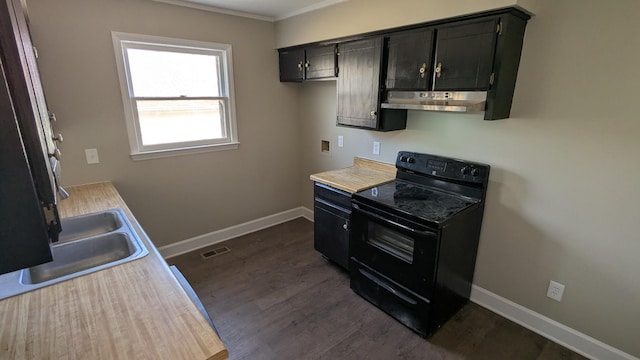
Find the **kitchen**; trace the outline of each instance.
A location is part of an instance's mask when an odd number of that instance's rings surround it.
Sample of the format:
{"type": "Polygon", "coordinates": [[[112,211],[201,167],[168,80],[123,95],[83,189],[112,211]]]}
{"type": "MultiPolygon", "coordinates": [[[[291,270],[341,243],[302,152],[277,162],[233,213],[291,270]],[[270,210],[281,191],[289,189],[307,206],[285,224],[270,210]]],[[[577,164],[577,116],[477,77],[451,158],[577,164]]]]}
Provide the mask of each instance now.
{"type": "Polygon", "coordinates": [[[409,112],[406,130],[381,133],[335,126],[335,81],[286,85],[278,82],[277,48],[513,5],[515,1],[493,1],[476,4],[404,1],[389,5],[381,1],[350,1],[273,23],[147,1],[103,1],[95,2],[30,0],[29,5],[33,38],[38,48],[40,68],[48,103],[58,116],[57,129],[67,138],[62,146],[64,186],[112,180],[147,233],[165,255],[183,252],[180,241],[192,239],[277,214],[295,217],[313,208],[313,186],[308,174],[350,166],[355,155],[393,164],[400,149],[432,153],[487,163],[492,166],[474,281],[477,301],[508,300],[597,340],[597,349],[605,344],[637,357],[640,353],[636,339],[639,321],[640,288],[634,274],[639,273],[638,204],[635,187],[640,181],[637,139],[640,129],[633,113],[632,87],[640,77],[634,69],[640,57],[638,39],[620,34],[634,34],[633,16],[639,9],[634,1],[619,2],[615,7],[596,2],[517,1],[536,15],[528,22],[510,119],[484,122],[481,115],[409,112]],[[233,44],[239,149],[144,161],[131,161],[110,32],[118,31],[233,44]],[[567,285],[560,304],[545,297],[549,279],[567,285]],[[86,164],[84,148],[98,148],[100,164],[86,164]],[[331,141],[330,154],[320,152],[321,139],[331,141]],[[372,155],[372,142],[380,142],[380,155],[372,155]],[[344,136],[344,148],[337,147],[337,136],[344,136]]]}

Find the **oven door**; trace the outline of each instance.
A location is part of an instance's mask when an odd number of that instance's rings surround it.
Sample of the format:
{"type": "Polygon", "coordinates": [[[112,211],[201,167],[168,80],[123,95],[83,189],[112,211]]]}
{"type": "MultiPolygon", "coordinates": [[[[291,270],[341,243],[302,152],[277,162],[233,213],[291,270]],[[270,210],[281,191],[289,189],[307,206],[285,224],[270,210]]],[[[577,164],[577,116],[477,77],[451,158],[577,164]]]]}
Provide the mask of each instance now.
{"type": "Polygon", "coordinates": [[[352,204],[352,218],[350,236],[350,255],[360,262],[368,266],[420,295],[430,298],[434,287],[435,277],[435,267],[437,259],[438,233],[426,227],[371,206],[358,202],[354,200],[352,204]]]}

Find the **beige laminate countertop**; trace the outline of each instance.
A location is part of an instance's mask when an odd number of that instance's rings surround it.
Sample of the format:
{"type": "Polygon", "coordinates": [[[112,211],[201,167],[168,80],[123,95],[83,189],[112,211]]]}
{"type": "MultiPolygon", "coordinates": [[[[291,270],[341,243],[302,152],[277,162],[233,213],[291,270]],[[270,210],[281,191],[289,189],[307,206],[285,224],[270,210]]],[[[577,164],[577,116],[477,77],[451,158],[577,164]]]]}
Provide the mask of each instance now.
{"type": "Polygon", "coordinates": [[[389,182],[395,179],[396,169],[394,165],[363,158],[355,157],[353,166],[345,168],[318,173],[310,175],[310,180],[312,180],[350,193],[354,193],[360,191],[385,183],[389,182]]]}
{"type": "Polygon", "coordinates": [[[143,258],[0,301],[0,359],[226,359],[228,355],[226,348],[182,288],[155,247],[150,242],[113,185],[107,182],[69,188],[70,198],[59,202],[59,210],[61,218],[114,208],[122,208],[149,249],[149,254],[143,258]]]}

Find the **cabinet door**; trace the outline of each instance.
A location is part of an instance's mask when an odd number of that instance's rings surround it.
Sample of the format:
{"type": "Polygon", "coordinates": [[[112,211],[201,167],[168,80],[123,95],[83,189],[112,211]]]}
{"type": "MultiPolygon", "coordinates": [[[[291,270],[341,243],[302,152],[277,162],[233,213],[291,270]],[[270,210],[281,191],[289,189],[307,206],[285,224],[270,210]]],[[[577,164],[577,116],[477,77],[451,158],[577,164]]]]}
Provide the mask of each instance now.
{"type": "Polygon", "coordinates": [[[314,248],[328,258],[345,268],[348,269],[349,259],[349,213],[337,209],[322,202],[316,200],[314,208],[314,248]]]}
{"type": "Polygon", "coordinates": [[[34,179],[36,180],[38,194],[44,205],[54,204],[56,200],[55,181],[53,177],[49,156],[54,154],[55,147],[45,99],[38,71],[35,52],[30,37],[27,21],[22,2],[18,0],[2,2],[0,21],[2,25],[0,33],[0,47],[4,61],[3,67],[6,73],[6,80],[9,86],[20,130],[34,179]]]}
{"type": "Polygon", "coordinates": [[[434,90],[487,90],[490,85],[490,79],[493,67],[498,22],[497,18],[479,22],[467,23],[443,27],[437,30],[436,52],[434,90]]]}
{"type": "Polygon", "coordinates": [[[336,77],[336,44],[312,47],[306,49],[305,76],[305,80],[312,80],[334,78],[336,77]]]}
{"type": "Polygon", "coordinates": [[[280,80],[282,82],[301,82],[304,78],[304,60],[305,54],[304,49],[295,49],[293,50],[285,50],[279,52],[279,58],[280,80]]]}
{"type": "Polygon", "coordinates": [[[5,273],[51,261],[52,257],[47,230],[42,212],[39,198],[31,175],[31,171],[18,126],[18,121],[11,98],[5,76],[3,59],[0,58],[0,120],[0,167],[2,174],[0,181],[0,275],[5,273]]]}
{"type": "Polygon", "coordinates": [[[373,38],[345,43],[340,45],[338,58],[339,72],[337,84],[337,124],[342,125],[348,125],[376,129],[378,124],[378,106],[380,90],[380,73],[383,38],[373,38]]]}
{"type": "Polygon", "coordinates": [[[432,77],[433,51],[433,40],[434,32],[430,29],[421,29],[421,30],[391,34],[387,39],[387,43],[388,55],[386,85],[387,90],[426,90],[430,85],[432,77]]]}

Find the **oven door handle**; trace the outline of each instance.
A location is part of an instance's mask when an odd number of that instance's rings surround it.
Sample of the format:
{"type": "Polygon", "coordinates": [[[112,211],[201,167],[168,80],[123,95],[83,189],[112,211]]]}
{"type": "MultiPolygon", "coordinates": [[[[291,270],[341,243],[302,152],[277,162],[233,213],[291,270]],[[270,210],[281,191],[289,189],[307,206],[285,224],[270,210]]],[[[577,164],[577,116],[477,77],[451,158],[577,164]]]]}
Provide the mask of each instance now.
{"type": "Polygon", "coordinates": [[[381,221],[410,232],[418,235],[425,236],[432,236],[435,234],[430,231],[421,231],[399,223],[385,218],[379,215],[363,209],[356,203],[352,203],[352,206],[355,210],[360,212],[367,216],[377,219],[381,221]]]}

